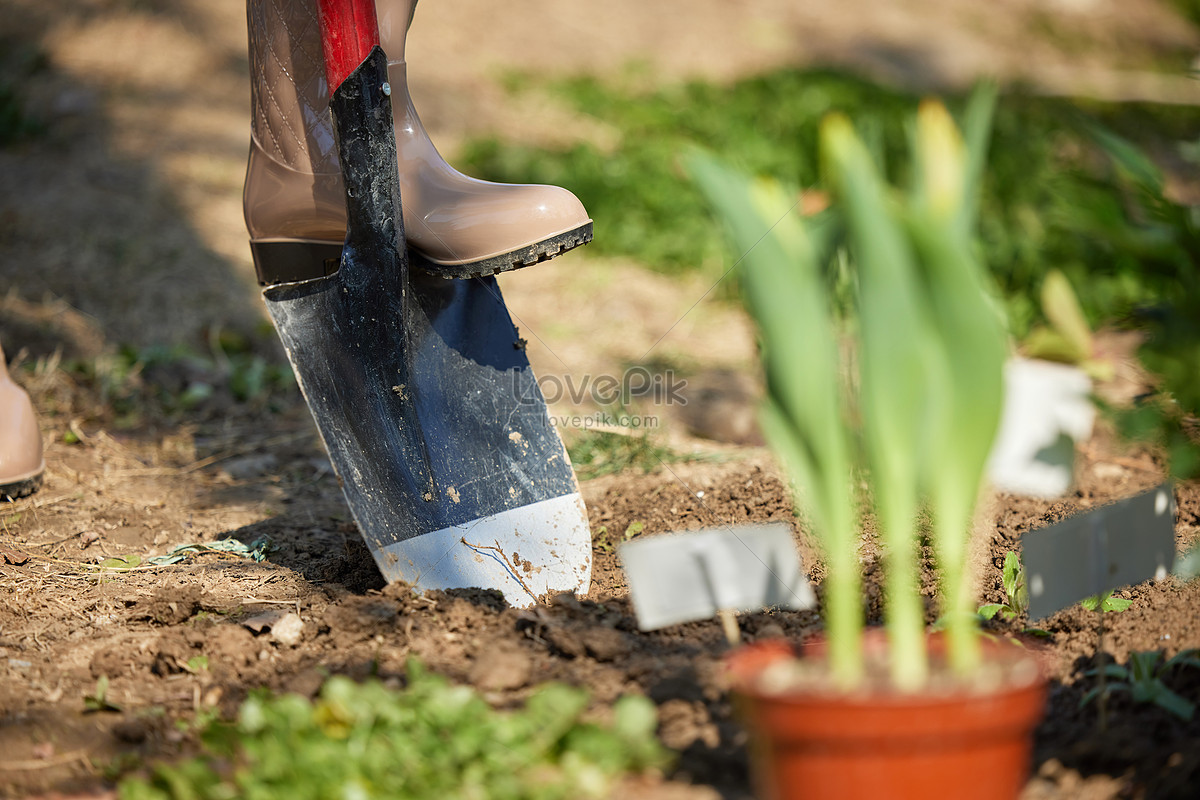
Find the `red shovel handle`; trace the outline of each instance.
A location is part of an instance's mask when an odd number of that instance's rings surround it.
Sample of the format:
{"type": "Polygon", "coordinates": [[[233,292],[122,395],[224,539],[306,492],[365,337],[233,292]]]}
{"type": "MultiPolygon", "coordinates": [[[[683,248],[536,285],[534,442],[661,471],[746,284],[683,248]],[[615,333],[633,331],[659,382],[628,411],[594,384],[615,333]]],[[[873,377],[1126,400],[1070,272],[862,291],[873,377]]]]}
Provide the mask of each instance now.
{"type": "Polygon", "coordinates": [[[319,18],[329,91],[331,96],[350,73],[358,67],[380,40],[374,0],[318,0],[319,18]]]}

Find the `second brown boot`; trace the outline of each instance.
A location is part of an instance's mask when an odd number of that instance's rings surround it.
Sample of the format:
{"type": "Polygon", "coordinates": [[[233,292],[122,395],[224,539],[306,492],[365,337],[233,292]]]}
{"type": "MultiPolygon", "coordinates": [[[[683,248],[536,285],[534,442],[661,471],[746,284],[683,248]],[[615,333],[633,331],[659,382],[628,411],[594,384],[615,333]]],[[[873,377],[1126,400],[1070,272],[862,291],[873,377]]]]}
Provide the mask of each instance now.
{"type": "Polygon", "coordinates": [[[26,392],[12,381],[8,373],[3,351],[0,347],[0,502],[13,500],[31,494],[40,487],[44,470],[43,447],[39,428],[32,404],[26,392]]]}

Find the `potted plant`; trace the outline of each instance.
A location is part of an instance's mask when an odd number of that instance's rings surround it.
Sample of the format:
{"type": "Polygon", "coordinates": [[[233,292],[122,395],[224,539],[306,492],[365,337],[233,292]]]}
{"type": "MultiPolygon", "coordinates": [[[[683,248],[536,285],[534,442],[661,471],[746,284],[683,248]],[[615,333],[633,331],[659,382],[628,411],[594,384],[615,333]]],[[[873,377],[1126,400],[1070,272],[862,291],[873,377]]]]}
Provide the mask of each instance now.
{"type": "Polygon", "coordinates": [[[779,643],[750,646],[731,655],[728,668],[736,698],[751,730],[756,784],[763,797],[928,797],[1014,798],[1026,779],[1032,731],[1044,710],[1044,683],[1033,661],[1018,649],[981,638],[969,565],[969,530],[1003,400],[1003,367],[1009,348],[1000,310],[990,297],[984,270],[974,256],[973,226],[995,91],[982,89],[967,104],[962,133],[940,103],[922,103],[913,126],[911,187],[903,192],[888,186],[848,119],[834,114],[821,124],[821,159],[833,205],[813,218],[799,218],[794,195],[773,182],[749,180],[705,155],[692,155],[688,167],[726,223],[745,262],[741,274],[747,306],[757,322],[768,390],[761,418],[765,435],[795,479],[798,505],[823,545],[826,636],[817,644],[796,648],[779,643]],[[864,630],[857,508],[873,509],[884,557],[884,632],[864,630]],[[920,582],[919,519],[926,510],[939,581],[943,631],[927,635],[920,582]]]}

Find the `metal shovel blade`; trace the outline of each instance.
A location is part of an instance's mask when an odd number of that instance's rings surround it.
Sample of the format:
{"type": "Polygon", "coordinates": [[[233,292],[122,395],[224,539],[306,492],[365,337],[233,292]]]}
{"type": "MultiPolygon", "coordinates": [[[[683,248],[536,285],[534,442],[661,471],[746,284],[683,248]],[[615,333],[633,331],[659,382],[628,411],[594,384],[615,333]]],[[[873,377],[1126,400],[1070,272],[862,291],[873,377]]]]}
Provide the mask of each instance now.
{"type": "Polygon", "coordinates": [[[586,515],[571,467],[494,278],[454,282],[410,272],[405,252],[390,101],[385,95],[386,59],[378,47],[336,90],[331,102],[348,202],[348,229],[339,269],[328,277],[268,287],[263,294],[356,521],[385,579],[406,581],[421,589],[473,587],[498,588],[512,605],[528,606],[550,591],[587,591],[590,579],[591,541],[586,515]]]}
{"type": "Polygon", "coordinates": [[[783,607],[800,610],[814,607],[815,596],[801,567],[801,561],[789,527],[779,523],[678,533],[637,539],[620,546],[619,553],[641,630],[652,630],[674,624],[710,618],[722,610],[753,611],[768,607],[783,607]]]}

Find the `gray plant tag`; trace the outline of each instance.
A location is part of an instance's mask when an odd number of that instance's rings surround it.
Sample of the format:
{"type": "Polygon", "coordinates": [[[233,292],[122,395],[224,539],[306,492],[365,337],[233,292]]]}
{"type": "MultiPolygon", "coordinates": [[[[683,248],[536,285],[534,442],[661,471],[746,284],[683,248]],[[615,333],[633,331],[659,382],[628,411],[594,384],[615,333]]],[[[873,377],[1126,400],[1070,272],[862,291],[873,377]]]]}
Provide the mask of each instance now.
{"type": "Polygon", "coordinates": [[[704,530],[635,539],[619,547],[619,553],[628,581],[632,601],[641,630],[652,630],[674,624],[710,618],[720,610],[749,611],[770,607],[783,607],[800,610],[815,606],[814,593],[801,567],[801,561],[788,525],[776,524],[704,530]]]}
{"type": "Polygon", "coordinates": [[[1067,519],[1052,526],[1027,533],[1022,538],[1023,561],[1030,601],[1028,612],[1031,619],[1042,618],[1087,597],[1152,578],[1163,579],[1171,570],[1175,556],[1174,538],[1175,506],[1171,485],[1165,484],[1141,495],[1067,519]]]}

